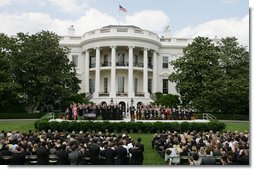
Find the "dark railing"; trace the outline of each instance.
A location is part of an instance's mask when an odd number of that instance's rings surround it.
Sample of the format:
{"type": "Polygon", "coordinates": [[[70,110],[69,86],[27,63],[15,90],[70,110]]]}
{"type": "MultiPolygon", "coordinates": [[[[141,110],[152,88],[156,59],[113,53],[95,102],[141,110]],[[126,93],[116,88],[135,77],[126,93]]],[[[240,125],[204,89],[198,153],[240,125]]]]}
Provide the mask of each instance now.
{"type": "Polygon", "coordinates": [[[152,64],[148,64],[148,68],[153,69],[153,65],[152,64]]]}
{"type": "Polygon", "coordinates": [[[134,67],[143,67],[143,63],[135,62],[133,64],[134,67]]]}
{"type": "Polygon", "coordinates": [[[126,92],[118,92],[117,91],[116,96],[128,96],[128,93],[126,92]]]}
{"type": "Polygon", "coordinates": [[[111,62],[105,61],[103,62],[101,62],[101,67],[104,67],[111,66],[111,62]]]}
{"type": "Polygon", "coordinates": [[[89,66],[89,68],[95,68],[95,63],[91,63],[89,66]]]}
{"type": "Polygon", "coordinates": [[[144,92],[135,92],[135,96],[144,97],[144,92]]]}
{"type": "Polygon", "coordinates": [[[116,66],[128,66],[128,62],[118,62],[117,61],[116,66]]]}
{"type": "Polygon", "coordinates": [[[109,96],[109,93],[101,92],[99,92],[99,96],[109,96]]]}

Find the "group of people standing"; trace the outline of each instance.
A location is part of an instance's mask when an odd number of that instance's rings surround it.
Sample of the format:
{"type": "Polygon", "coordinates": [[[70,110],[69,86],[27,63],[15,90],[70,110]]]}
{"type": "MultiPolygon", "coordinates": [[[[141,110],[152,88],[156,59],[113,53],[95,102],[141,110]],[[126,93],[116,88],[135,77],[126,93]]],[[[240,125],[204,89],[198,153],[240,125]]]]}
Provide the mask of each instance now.
{"type": "Polygon", "coordinates": [[[78,115],[79,116],[83,117],[83,119],[90,119],[94,120],[99,116],[101,116],[103,120],[124,120],[122,119],[128,115],[126,114],[130,114],[130,118],[132,121],[135,120],[188,120],[195,119],[192,109],[188,109],[184,108],[183,109],[177,108],[172,108],[160,105],[153,104],[155,105],[149,104],[151,105],[138,104],[136,108],[132,106],[125,108],[125,106],[121,104],[114,104],[112,103],[108,105],[106,103],[100,104],[81,104],[79,103],[77,104],[73,102],[70,105],[66,110],[66,119],[71,120],[77,120],[78,115]]]}
{"type": "Polygon", "coordinates": [[[68,108],[67,108],[65,112],[66,116],[66,119],[71,120],[77,120],[77,116],[80,116],[85,119],[90,119],[94,120],[95,119],[99,116],[101,116],[103,120],[122,120],[125,115],[126,117],[125,107],[120,104],[113,104],[107,105],[106,103],[97,105],[95,104],[83,104],[77,103],[79,104],[73,103],[72,102],[68,108]]]}

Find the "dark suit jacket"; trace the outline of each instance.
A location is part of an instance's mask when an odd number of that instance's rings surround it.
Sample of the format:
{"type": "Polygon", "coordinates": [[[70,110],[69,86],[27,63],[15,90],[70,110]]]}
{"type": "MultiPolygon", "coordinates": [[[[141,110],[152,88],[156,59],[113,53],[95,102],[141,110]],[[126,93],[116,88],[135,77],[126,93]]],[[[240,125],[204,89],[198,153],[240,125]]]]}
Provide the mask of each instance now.
{"type": "Polygon", "coordinates": [[[45,147],[39,147],[36,152],[37,156],[37,164],[40,165],[47,165],[49,160],[49,152],[47,148],[45,147]]]}
{"type": "Polygon", "coordinates": [[[115,159],[114,159],[116,156],[116,151],[110,148],[108,148],[106,149],[101,152],[101,156],[105,157],[105,164],[108,165],[114,165],[115,163],[115,159]]]}
{"type": "Polygon", "coordinates": [[[63,150],[58,150],[58,152],[57,150],[55,154],[57,155],[58,159],[57,164],[60,165],[68,165],[69,161],[68,163],[68,155],[67,151],[63,150]]]}
{"type": "Polygon", "coordinates": [[[117,158],[115,164],[118,165],[126,165],[128,164],[127,149],[122,146],[120,146],[117,148],[116,149],[117,158]]]}
{"type": "Polygon", "coordinates": [[[129,151],[130,152],[132,156],[131,155],[130,165],[142,165],[143,163],[143,152],[138,148],[130,148],[129,151]]]}
{"type": "Polygon", "coordinates": [[[25,163],[25,153],[23,152],[19,153],[17,153],[13,154],[12,158],[11,165],[24,165],[25,163]]]}
{"type": "Polygon", "coordinates": [[[202,157],[201,164],[202,165],[216,165],[216,160],[211,156],[207,156],[203,158],[202,157]]]}
{"type": "Polygon", "coordinates": [[[90,145],[89,147],[89,151],[91,162],[92,165],[96,165],[99,164],[99,160],[100,148],[98,145],[94,144],[95,145],[90,145]]]}

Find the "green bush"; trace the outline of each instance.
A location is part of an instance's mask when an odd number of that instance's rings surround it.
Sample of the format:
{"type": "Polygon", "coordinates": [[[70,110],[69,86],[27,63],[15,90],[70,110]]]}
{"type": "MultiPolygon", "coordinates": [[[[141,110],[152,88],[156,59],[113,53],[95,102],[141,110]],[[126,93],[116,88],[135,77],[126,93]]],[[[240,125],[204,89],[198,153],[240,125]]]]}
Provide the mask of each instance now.
{"type": "Polygon", "coordinates": [[[18,113],[0,113],[0,119],[38,119],[45,115],[47,113],[30,113],[20,112],[18,113]]]}
{"type": "Polygon", "coordinates": [[[225,124],[222,122],[217,121],[213,121],[206,123],[199,123],[191,122],[193,123],[185,122],[181,123],[173,122],[154,122],[156,123],[148,122],[112,122],[112,123],[108,121],[98,122],[88,121],[84,121],[76,122],[78,121],[68,122],[70,121],[54,122],[55,121],[50,122],[43,120],[41,121],[36,121],[35,124],[35,128],[39,130],[49,130],[47,129],[62,131],[78,131],[82,130],[83,131],[92,131],[90,130],[102,131],[104,132],[107,128],[109,132],[121,132],[125,130],[129,132],[135,132],[152,133],[164,131],[176,131],[180,132],[191,131],[195,130],[196,131],[211,131],[209,130],[217,131],[221,131],[225,128],[225,124]]]}

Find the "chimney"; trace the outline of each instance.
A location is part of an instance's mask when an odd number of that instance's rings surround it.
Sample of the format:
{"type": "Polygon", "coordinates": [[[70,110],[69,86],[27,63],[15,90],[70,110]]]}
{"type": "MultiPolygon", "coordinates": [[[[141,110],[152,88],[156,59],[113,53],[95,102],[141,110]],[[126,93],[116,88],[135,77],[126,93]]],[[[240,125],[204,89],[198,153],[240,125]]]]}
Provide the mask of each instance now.
{"type": "Polygon", "coordinates": [[[71,25],[68,29],[68,36],[74,36],[75,29],[73,25],[71,25]]]}

